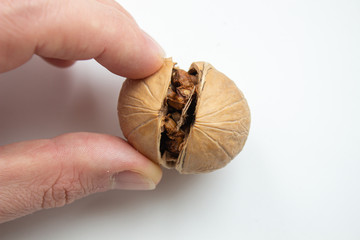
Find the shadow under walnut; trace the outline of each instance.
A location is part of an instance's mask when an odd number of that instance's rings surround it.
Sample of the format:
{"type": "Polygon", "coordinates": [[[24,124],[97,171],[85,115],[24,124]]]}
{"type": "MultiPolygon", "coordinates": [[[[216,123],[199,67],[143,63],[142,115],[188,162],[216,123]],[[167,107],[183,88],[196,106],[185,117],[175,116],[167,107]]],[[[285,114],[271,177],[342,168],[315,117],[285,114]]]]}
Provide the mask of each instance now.
{"type": "Polygon", "coordinates": [[[208,63],[204,62],[196,62],[192,64],[187,72],[176,67],[172,59],[166,59],[161,69],[151,76],[142,80],[127,79],[124,83],[120,92],[118,107],[118,114],[121,128],[129,143],[144,155],[153,161],[167,168],[174,168],[181,173],[189,174],[209,172],[223,167],[233,159],[242,149],[248,136],[250,124],[250,111],[246,100],[240,90],[236,87],[235,83],[208,63]]]}

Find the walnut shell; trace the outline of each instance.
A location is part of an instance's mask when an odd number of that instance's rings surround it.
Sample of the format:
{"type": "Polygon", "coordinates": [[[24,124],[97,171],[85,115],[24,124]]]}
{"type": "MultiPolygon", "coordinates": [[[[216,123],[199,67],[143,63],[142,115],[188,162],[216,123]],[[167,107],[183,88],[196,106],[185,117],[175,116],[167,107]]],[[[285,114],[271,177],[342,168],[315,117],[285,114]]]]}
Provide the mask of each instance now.
{"type": "Polygon", "coordinates": [[[196,62],[192,64],[188,73],[196,79],[192,98],[187,105],[193,105],[193,112],[189,113],[184,110],[177,113],[176,121],[172,119],[166,127],[164,121],[169,111],[175,111],[172,107],[168,105],[167,96],[172,84],[173,71],[178,71],[172,59],[166,59],[162,68],[156,73],[149,77],[142,80],[127,79],[124,83],[120,93],[118,105],[118,114],[121,128],[129,143],[145,156],[167,168],[174,168],[181,173],[198,173],[209,172],[223,167],[233,159],[242,149],[248,136],[250,124],[250,111],[246,100],[240,90],[236,87],[235,83],[208,63],[202,62],[196,62]],[[178,154],[175,158],[173,153],[161,146],[165,138],[164,131],[173,126],[173,121],[183,124],[177,128],[185,129],[182,143],[176,146],[180,149],[178,154]],[[181,112],[182,120],[178,120],[181,112]],[[187,122],[185,128],[183,122],[187,122]]]}

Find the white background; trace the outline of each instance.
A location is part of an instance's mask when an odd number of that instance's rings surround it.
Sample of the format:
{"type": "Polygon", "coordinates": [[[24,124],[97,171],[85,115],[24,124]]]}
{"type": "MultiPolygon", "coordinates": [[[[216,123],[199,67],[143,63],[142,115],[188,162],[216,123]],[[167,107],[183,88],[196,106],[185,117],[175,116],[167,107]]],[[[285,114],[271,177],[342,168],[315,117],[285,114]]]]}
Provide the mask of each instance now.
{"type": "MultiPolygon", "coordinates": [[[[268,1],[264,0],[246,1],[224,0],[220,1],[204,0],[199,1],[125,0],[121,3],[137,20],[140,26],[154,37],[182,68],[188,69],[191,62],[201,60],[208,61],[235,81],[248,100],[252,115],[250,135],[242,153],[225,168],[211,174],[183,176],[165,169],[163,179],[156,190],[145,192],[115,191],[91,196],[62,208],[43,211],[0,225],[0,240],[19,239],[210,239],[360,239],[360,2],[356,0],[322,0],[309,1],[282,0],[268,1]]],[[[66,70],[56,69],[35,56],[31,61],[16,70],[0,75],[0,144],[36,138],[51,137],[69,131],[89,131],[121,135],[116,114],[118,92],[124,79],[110,73],[93,61],[83,61],[66,70]]]]}

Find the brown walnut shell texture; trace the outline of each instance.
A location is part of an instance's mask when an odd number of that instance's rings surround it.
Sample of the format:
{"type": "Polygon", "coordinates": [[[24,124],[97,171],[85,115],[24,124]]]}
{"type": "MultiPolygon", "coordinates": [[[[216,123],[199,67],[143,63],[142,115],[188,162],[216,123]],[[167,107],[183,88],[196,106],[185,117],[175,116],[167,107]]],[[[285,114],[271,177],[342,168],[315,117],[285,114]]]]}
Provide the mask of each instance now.
{"type": "MultiPolygon", "coordinates": [[[[197,104],[195,110],[195,120],[185,141],[185,145],[180,153],[175,166],[176,170],[182,173],[188,174],[209,172],[223,167],[233,159],[242,149],[248,136],[250,124],[250,111],[246,100],[240,90],[236,87],[235,83],[208,63],[204,62],[194,62],[189,69],[196,70],[199,83],[197,104]]],[[[160,70],[151,76],[142,80],[127,79],[124,83],[120,93],[118,105],[118,114],[121,128],[129,143],[141,153],[162,166],[170,168],[167,164],[165,153],[161,157],[160,149],[161,129],[164,112],[164,104],[171,79],[172,70],[176,64],[168,57],[160,70]]]]}

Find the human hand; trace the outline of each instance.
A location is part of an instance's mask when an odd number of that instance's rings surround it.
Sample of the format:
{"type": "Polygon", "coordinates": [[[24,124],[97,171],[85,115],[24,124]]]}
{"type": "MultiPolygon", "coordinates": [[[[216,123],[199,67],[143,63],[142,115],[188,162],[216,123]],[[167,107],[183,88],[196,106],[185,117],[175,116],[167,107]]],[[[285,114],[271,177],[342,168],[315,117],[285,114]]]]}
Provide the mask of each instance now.
{"type": "MultiPolygon", "coordinates": [[[[35,53],[52,64],[62,67],[70,66],[75,60],[94,59],[115,74],[131,78],[143,78],[155,72],[162,65],[164,53],[156,43],[139,28],[131,16],[113,0],[79,0],[75,1],[65,0],[60,1],[40,0],[8,1],[0,1],[0,73],[16,68],[30,59],[35,53]]],[[[122,139],[108,135],[89,133],[70,133],[50,139],[36,140],[0,146],[0,223],[20,217],[42,209],[62,206],[90,194],[115,189],[154,189],[161,178],[162,173],[160,167],[140,154],[122,139]]]]}

